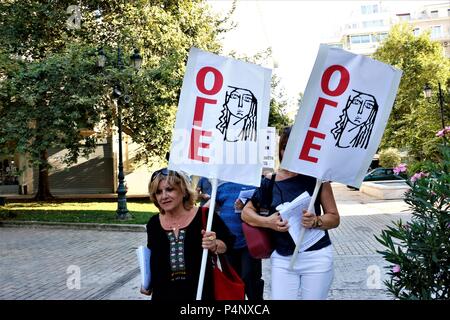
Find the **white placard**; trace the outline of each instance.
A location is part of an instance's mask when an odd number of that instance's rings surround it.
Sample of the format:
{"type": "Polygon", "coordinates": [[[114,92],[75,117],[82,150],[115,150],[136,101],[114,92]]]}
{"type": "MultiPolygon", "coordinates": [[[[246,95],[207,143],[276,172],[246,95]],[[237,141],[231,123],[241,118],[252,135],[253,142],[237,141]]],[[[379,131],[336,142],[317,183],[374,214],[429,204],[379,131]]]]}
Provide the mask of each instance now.
{"type": "Polygon", "coordinates": [[[389,65],[361,55],[352,54],[342,49],[321,45],[285,151],[281,167],[291,171],[315,177],[322,180],[339,182],[356,187],[360,186],[380,142],[394,102],[402,72],[389,65]]]}
{"type": "Polygon", "coordinates": [[[269,113],[271,70],[260,66],[233,59],[220,56],[191,47],[179,102],[175,127],[170,154],[169,169],[174,170],[181,170],[190,174],[250,185],[259,186],[261,178],[262,166],[261,154],[258,140],[265,136],[269,113]]]}
{"type": "Polygon", "coordinates": [[[276,168],[275,167],[276,147],[276,128],[274,127],[267,127],[267,131],[265,136],[260,140],[264,142],[262,150],[263,156],[263,168],[272,169],[276,168]]]}

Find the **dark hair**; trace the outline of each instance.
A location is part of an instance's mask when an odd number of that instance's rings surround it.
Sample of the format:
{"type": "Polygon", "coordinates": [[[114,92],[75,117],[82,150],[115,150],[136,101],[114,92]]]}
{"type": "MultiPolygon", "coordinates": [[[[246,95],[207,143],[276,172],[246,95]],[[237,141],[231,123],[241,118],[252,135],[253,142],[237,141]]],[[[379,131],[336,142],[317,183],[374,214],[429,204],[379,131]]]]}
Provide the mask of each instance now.
{"type": "Polygon", "coordinates": [[[292,126],[288,126],[288,127],[283,128],[280,136],[279,143],[279,157],[280,163],[282,160],[282,155],[281,151],[284,151],[287,145],[288,140],[291,132],[292,126]]]}

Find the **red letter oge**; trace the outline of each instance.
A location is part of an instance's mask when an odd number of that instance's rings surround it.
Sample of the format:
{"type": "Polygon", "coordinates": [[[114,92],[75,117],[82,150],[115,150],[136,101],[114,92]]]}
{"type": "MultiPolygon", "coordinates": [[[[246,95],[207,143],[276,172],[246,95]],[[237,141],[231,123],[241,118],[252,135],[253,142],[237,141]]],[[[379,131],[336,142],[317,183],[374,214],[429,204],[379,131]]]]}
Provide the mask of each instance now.
{"type": "Polygon", "coordinates": [[[350,78],[350,74],[346,68],[340,65],[332,65],[326,69],[322,77],[321,81],[321,85],[322,91],[326,94],[330,96],[338,96],[344,93],[348,86],[350,78]],[[329,82],[332,76],[335,71],[340,72],[340,79],[337,88],[334,90],[330,90],[329,86],[329,82]]]}

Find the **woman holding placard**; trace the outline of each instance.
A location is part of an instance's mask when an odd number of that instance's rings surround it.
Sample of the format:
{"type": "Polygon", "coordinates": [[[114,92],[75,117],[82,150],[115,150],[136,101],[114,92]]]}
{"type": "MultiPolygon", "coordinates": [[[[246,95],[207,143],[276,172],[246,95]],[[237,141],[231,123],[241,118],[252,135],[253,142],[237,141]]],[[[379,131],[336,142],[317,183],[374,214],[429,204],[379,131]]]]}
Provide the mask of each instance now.
{"type": "MultiPolygon", "coordinates": [[[[313,299],[326,299],[332,282],[334,272],[333,267],[333,256],[331,242],[327,230],[339,226],[340,219],[330,183],[323,183],[320,189],[314,204],[315,214],[304,209],[301,221],[302,226],[307,229],[317,228],[324,231],[323,236],[297,255],[293,269],[290,264],[296,245],[289,232],[289,226],[287,222],[282,220],[276,208],[283,203],[290,202],[306,191],[311,196],[315,188],[316,182],[315,178],[299,174],[283,169],[279,169],[276,174],[272,190],[267,190],[270,186],[271,177],[266,177],[262,182],[260,188],[256,190],[251,200],[247,203],[242,212],[242,219],[250,225],[272,229],[272,233],[275,249],[271,256],[271,279],[272,299],[276,300],[313,299]],[[261,195],[266,195],[267,191],[272,194],[272,200],[270,208],[261,208],[260,204],[265,202],[261,195]],[[263,209],[269,209],[269,215],[262,215],[258,214],[263,209]]],[[[279,141],[279,154],[281,162],[290,134],[291,127],[284,129],[279,141]]]]}
{"type": "MultiPolygon", "coordinates": [[[[203,249],[207,249],[212,253],[224,254],[229,247],[233,247],[234,237],[219,216],[215,215],[213,220],[212,231],[206,232],[203,227],[202,214],[201,210],[194,206],[195,192],[190,188],[187,178],[181,173],[164,168],[153,173],[149,186],[150,197],[159,210],[160,214],[152,216],[147,225],[148,247],[151,251],[150,265],[151,269],[151,282],[149,290],[140,289],[142,294],[152,295],[152,300],[195,300],[197,289],[203,249]]],[[[212,267],[206,269],[203,291],[203,300],[213,300],[214,296],[211,278],[212,267]]]]}

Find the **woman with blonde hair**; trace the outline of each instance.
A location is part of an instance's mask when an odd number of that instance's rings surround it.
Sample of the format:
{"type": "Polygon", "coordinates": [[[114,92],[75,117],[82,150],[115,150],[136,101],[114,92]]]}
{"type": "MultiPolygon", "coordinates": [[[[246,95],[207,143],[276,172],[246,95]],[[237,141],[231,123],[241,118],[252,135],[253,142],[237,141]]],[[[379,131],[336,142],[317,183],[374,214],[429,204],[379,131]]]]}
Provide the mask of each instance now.
{"type": "MultiPolygon", "coordinates": [[[[159,214],[152,216],[147,225],[147,245],[151,252],[150,266],[151,270],[151,282],[149,290],[141,289],[141,293],[152,296],[152,300],[195,300],[199,277],[203,249],[208,249],[210,253],[221,254],[226,252],[229,247],[233,247],[234,237],[219,216],[213,215],[212,231],[205,232],[201,209],[194,206],[195,193],[191,188],[184,174],[164,168],[153,173],[149,186],[150,198],[159,210],[159,214]]],[[[207,266],[205,275],[202,299],[209,300],[214,299],[211,277],[211,267],[207,266]]]]}

